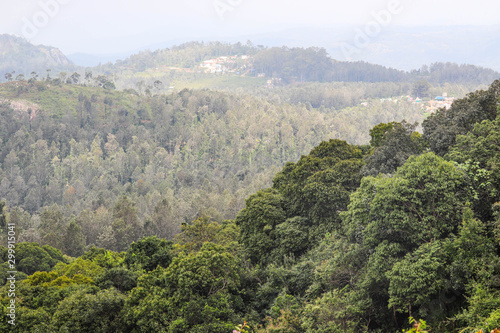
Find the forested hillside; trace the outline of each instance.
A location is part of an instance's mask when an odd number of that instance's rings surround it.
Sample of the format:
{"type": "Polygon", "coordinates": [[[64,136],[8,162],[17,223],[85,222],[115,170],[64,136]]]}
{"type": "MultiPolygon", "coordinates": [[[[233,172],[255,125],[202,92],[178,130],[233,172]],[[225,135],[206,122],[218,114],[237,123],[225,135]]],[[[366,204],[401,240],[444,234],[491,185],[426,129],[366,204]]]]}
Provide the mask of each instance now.
{"type": "MultiPolygon", "coordinates": [[[[337,109],[336,99],[329,108],[292,100],[296,94],[278,91],[273,98],[204,90],[183,90],[177,93],[141,95],[128,91],[118,91],[89,77],[85,85],[49,81],[11,82],[0,86],[1,181],[0,194],[8,203],[0,205],[0,227],[5,238],[10,227],[17,235],[16,327],[9,326],[7,315],[0,318],[1,331],[26,332],[394,332],[404,330],[411,332],[485,332],[500,327],[500,297],[499,132],[500,81],[493,82],[488,89],[474,92],[427,117],[419,134],[412,103],[372,100],[366,105],[337,109]]],[[[8,281],[8,248],[0,246],[0,279],[8,281]]],[[[0,302],[6,308],[10,301],[8,284],[0,289],[0,302]]]]}
{"type": "MultiPolygon", "coordinates": [[[[368,129],[378,123],[408,119],[413,122],[423,120],[422,112],[419,107],[407,102],[394,103],[371,100],[368,106],[358,106],[361,97],[369,97],[377,86],[361,86],[344,102],[346,87],[341,85],[329,90],[331,103],[338,107],[356,105],[339,111],[329,105],[316,108],[296,100],[293,104],[249,95],[201,90],[185,90],[170,95],[139,96],[129,91],[116,91],[105,77],[72,77],[85,85],[64,83],[58,79],[26,82],[22,81],[6,83],[0,86],[0,141],[0,197],[22,219],[17,232],[21,240],[41,242],[68,251],[61,244],[73,218],[82,229],[85,241],[76,253],[82,253],[83,247],[95,245],[118,251],[125,250],[131,242],[145,235],[156,235],[170,239],[180,230],[181,223],[189,222],[202,214],[206,214],[218,220],[234,218],[243,207],[245,198],[257,190],[270,185],[273,175],[288,161],[296,161],[323,140],[330,138],[344,138],[353,143],[368,143],[368,129]],[[122,243],[113,213],[121,204],[130,208],[135,216],[134,233],[122,243]],[[45,221],[43,214],[61,214],[61,219],[45,221]]],[[[286,94],[277,92],[276,99],[286,94]]]]}
{"type": "Polygon", "coordinates": [[[411,84],[419,80],[425,80],[433,85],[456,84],[467,86],[470,91],[482,84],[487,84],[500,77],[499,73],[487,68],[464,64],[448,63],[433,63],[411,71],[404,71],[364,62],[349,62],[332,59],[324,49],[312,47],[308,48],[268,47],[252,44],[251,40],[244,44],[240,43],[204,42],[191,42],[164,49],[142,51],[125,59],[89,68],[74,65],[58,48],[41,45],[34,45],[19,37],[3,34],[0,38],[0,81],[27,80],[34,77],[41,78],[48,76],[54,78],[60,77],[60,73],[67,78],[75,71],[83,78],[88,73],[113,76],[115,82],[120,89],[157,90],[167,91],[171,86],[205,88],[225,88],[265,86],[267,79],[279,79],[281,84],[285,85],[300,82],[394,82],[411,84]],[[206,74],[202,66],[203,62],[216,59],[220,64],[221,58],[228,59],[223,65],[230,71],[206,74]],[[266,79],[258,79],[259,74],[264,75],[266,79]],[[155,85],[156,81],[162,82],[161,86],[155,85]]]}
{"type": "MultiPolygon", "coordinates": [[[[27,76],[9,70],[0,86],[0,285],[0,302],[5,308],[11,301],[9,255],[16,254],[16,327],[11,327],[5,315],[0,320],[1,331],[26,332],[300,332],[394,332],[413,327],[413,331],[456,332],[490,331],[500,327],[500,253],[498,147],[500,82],[495,71],[468,65],[435,63],[410,73],[367,63],[337,62],[321,48],[270,48],[248,44],[191,43],[163,50],[143,52],[121,61],[92,68],[47,68],[44,61],[27,76]],[[454,103],[437,110],[437,98],[449,95],[454,103]],[[9,232],[17,238],[15,249],[7,244],[9,232]]],[[[33,46],[21,40],[9,40],[8,57],[33,46]]],[[[38,58],[40,46],[30,52],[38,58]]]]}
{"type": "Polygon", "coordinates": [[[43,76],[52,74],[46,72],[47,68],[56,72],[65,70],[68,71],[78,68],[71,63],[71,62],[59,49],[52,47],[41,45],[34,45],[22,38],[11,35],[0,34],[0,73],[2,73],[0,82],[5,79],[10,80],[26,78],[27,79],[31,78],[31,73],[36,72],[43,76]]]}
{"type": "Polygon", "coordinates": [[[340,61],[330,58],[325,49],[312,47],[308,48],[268,47],[252,44],[249,40],[246,44],[237,43],[233,44],[217,42],[192,42],[166,49],[140,52],[123,60],[94,67],[92,71],[108,75],[118,75],[119,87],[138,89],[141,84],[153,86],[153,81],[159,80],[164,84],[163,88],[168,89],[171,85],[186,87],[195,82],[206,87],[217,86],[232,87],[244,84],[251,86],[258,84],[264,85],[265,81],[259,83],[256,76],[264,76],[268,79],[274,78],[284,85],[300,82],[382,82],[414,83],[420,79],[435,85],[442,85],[446,83],[466,85],[470,87],[487,84],[500,77],[500,73],[490,69],[471,65],[451,63],[433,63],[409,72],[363,62],[352,62],[340,61]],[[207,74],[202,62],[213,60],[220,65],[215,73],[207,74]],[[240,56],[245,56],[245,61],[236,61],[240,56]],[[226,76],[226,81],[220,82],[220,76],[226,76]]]}

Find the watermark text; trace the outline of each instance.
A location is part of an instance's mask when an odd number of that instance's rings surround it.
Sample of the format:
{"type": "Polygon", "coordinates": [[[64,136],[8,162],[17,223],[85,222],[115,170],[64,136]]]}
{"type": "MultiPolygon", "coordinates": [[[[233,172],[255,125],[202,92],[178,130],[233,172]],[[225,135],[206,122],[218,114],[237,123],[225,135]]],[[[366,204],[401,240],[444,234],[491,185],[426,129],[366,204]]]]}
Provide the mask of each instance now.
{"type": "Polygon", "coordinates": [[[391,24],[393,17],[401,13],[404,8],[400,0],[390,0],[388,3],[386,8],[378,11],[372,11],[370,16],[374,19],[367,22],[363,27],[355,29],[355,35],[352,43],[343,42],[340,46],[341,50],[344,56],[347,60],[352,60],[354,55],[366,47],[370,43],[372,39],[378,36],[382,32],[383,28],[391,24]]]}
{"type": "Polygon", "coordinates": [[[10,299],[9,304],[7,307],[7,316],[9,317],[8,322],[11,325],[15,326],[16,312],[16,274],[17,274],[16,267],[15,251],[16,237],[15,223],[10,223],[7,225],[8,235],[7,239],[8,243],[8,265],[9,271],[7,272],[9,275],[7,279],[8,292],[8,296],[10,299]]]}
{"type": "Polygon", "coordinates": [[[56,17],[59,13],[62,5],[66,5],[73,0],[39,0],[38,3],[40,10],[36,11],[31,17],[26,17],[26,16],[22,18],[23,24],[21,31],[23,36],[28,39],[33,38],[38,34],[40,30],[47,26],[52,19],[56,17]]]}
{"type": "Polygon", "coordinates": [[[213,2],[213,6],[215,10],[215,11],[221,20],[224,20],[227,13],[234,11],[237,7],[243,3],[243,0],[216,0],[213,2]]]}

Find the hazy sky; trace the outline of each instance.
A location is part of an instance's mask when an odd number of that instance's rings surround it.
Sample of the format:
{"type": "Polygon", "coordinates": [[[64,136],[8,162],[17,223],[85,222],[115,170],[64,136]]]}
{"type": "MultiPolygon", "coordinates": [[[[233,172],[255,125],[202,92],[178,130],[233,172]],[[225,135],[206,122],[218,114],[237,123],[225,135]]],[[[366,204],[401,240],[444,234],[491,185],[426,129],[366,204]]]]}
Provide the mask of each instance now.
{"type": "Polygon", "coordinates": [[[471,1],[459,0],[353,0],[347,1],[301,0],[149,0],[0,0],[0,33],[8,33],[23,36],[33,43],[56,46],[66,53],[80,52],[97,53],[123,52],[166,41],[184,39],[214,39],[232,36],[255,34],[301,27],[330,27],[336,25],[362,26],[373,20],[372,13],[397,7],[390,16],[386,29],[400,25],[499,25],[500,1],[482,0],[471,1]]]}

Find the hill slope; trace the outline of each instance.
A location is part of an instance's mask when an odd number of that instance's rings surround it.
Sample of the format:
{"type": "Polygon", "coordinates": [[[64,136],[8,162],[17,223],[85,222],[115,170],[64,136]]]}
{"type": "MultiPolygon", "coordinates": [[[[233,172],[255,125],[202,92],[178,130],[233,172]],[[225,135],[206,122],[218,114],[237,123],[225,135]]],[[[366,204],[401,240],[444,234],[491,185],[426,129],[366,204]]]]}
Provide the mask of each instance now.
{"type": "Polygon", "coordinates": [[[240,43],[232,44],[217,42],[192,42],[166,49],[139,52],[122,61],[92,68],[97,72],[118,74],[122,80],[129,78],[129,88],[134,88],[130,83],[153,76],[167,82],[180,75],[187,81],[196,82],[227,75],[236,78],[263,77],[267,79],[276,78],[282,84],[301,82],[412,82],[423,79],[436,84],[452,83],[467,84],[487,84],[500,77],[500,73],[488,68],[447,62],[436,62],[411,71],[405,71],[361,61],[352,62],[335,60],[324,49],[316,47],[300,48],[255,46],[249,42],[245,45],[240,43]]]}
{"type": "MultiPolygon", "coordinates": [[[[111,209],[120,196],[125,194],[137,203],[140,219],[153,215],[156,204],[166,197],[172,209],[168,220],[176,227],[202,213],[222,219],[233,218],[249,194],[269,184],[275,171],[287,161],[295,161],[324,139],[343,137],[354,143],[368,142],[367,130],[382,121],[387,122],[404,118],[414,121],[422,121],[421,108],[403,100],[399,103],[372,100],[365,106],[358,106],[338,111],[332,108],[315,109],[300,103],[290,104],[249,95],[202,90],[184,90],[169,95],[139,96],[130,91],[117,91],[95,87],[65,84],[57,85],[54,81],[10,82],[0,85],[0,166],[0,199],[5,198],[9,206],[19,206],[35,215],[40,208],[57,204],[63,206],[64,213],[77,215],[84,210],[94,211],[100,207],[111,209]]],[[[99,230],[89,244],[95,244],[98,235],[105,231],[99,230]]],[[[164,236],[171,236],[170,231],[166,230],[164,236]]]]}
{"type": "Polygon", "coordinates": [[[11,35],[3,34],[0,37],[0,79],[5,79],[5,74],[14,72],[13,78],[20,74],[27,76],[34,71],[43,77],[46,73],[47,69],[55,70],[70,69],[76,66],[58,49],[53,47],[41,45],[34,45],[22,38],[11,35]]]}

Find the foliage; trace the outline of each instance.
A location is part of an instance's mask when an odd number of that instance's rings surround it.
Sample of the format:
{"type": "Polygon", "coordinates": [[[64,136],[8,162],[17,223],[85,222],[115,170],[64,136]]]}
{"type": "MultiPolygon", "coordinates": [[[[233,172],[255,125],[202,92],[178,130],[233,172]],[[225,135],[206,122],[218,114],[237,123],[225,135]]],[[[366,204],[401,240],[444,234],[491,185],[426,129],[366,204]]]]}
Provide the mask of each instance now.
{"type": "Polygon", "coordinates": [[[403,330],[403,332],[410,333],[419,333],[417,332],[427,333],[429,332],[426,321],[422,320],[416,320],[412,317],[410,317],[409,320],[409,324],[414,326],[411,329],[407,330],[403,330]]]}
{"type": "MultiPolygon", "coordinates": [[[[8,283],[0,288],[0,305],[5,308],[15,299],[18,326],[11,328],[4,315],[0,320],[0,330],[19,332],[308,332],[392,332],[404,328],[410,315],[410,332],[442,332],[492,330],[500,325],[500,256],[500,207],[498,196],[498,82],[455,103],[451,110],[440,110],[425,122],[423,138],[416,130],[416,125],[395,118],[413,113],[407,102],[359,101],[410,90],[410,83],[384,84],[305,83],[243,93],[187,89],[160,96],[162,83],[154,77],[156,95],[144,81],[135,91],[114,91],[109,77],[87,71],[39,81],[35,72],[29,82],[10,82],[0,85],[0,197],[7,199],[1,206],[0,229],[8,222],[15,223],[19,241],[15,248],[17,275],[15,297],[8,283]],[[371,145],[358,146],[337,139],[321,140],[345,134],[350,142],[367,143],[370,126],[371,145]]],[[[261,70],[283,75],[284,81],[331,80],[331,69],[347,69],[350,65],[332,62],[321,49],[282,49],[211,43],[196,43],[156,52],[147,52],[105,69],[121,72],[120,66],[139,66],[144,70],[161,59],[189,67],[220,52],[251,53],[261,70]]],[[[409,76],[434,82],[454,66],[435,66],[409,76]]],[[[365,80],[385,80],[390,77],[405,80],[405,73],[379,68],[365,80]]],[[[12,247],[0,247],[0,277],[6,281],[12,247]]],[[[361,75],[339,71],[336,75],[361,75]]]]}
{"type": "Polygon", "coordinates": [[[94,279],[104,273],[104,269],[93,262],[79,258],[69,264],[58,263],[51,272],[37,272],[27,278],[26,283],[32,286],[41,286],[45,288],[56,286],[60,287],[75,284],[79,284],[90,285],[94,283],[94,279]]]}
{"type": "Polygon", "coordinates": [[[498,309],[500,305],[500,299],[498,290],[492,290],[479,284],[474,286],[472,293],[468,299],[469,306],[460,313],[455,316],[452,320],[457,323],[462,327],[463,327],[462,332],[471,332],[484,331],[488,332],[500,326],[498,314],[498,309]]]}
{"type": "Polygon", "coordinates": [[[361,304],[353,298],[354,294],[346,292],[346,289],[339,290],[335,290],[324,294],[312,303],[307,305],[305,309],[303,324],[306,332],[356,332],[360,327],[359,316],[363,311],[364,304],[361,304]]]}
{"type": "MultiPolygon", "coordinates": [[[[59,250],[47,245],[41,246],[37,243],[16,243],[15,253],[16,267],[19,272],[21,272],[30,275],[36,272],[49,271],[58,263],[67,263],[67,260],[63,256],[62,252],[59,250]]],[[[6,265],[2,265],[0,269],[2,276],[2,285],[6,282],[5,278],[7,277],[6,272],[11,270],[6,265]]],[[[0,261],[7,263],[8,258],[7,256],[8,252],[6,248],[0,247],[1,255],[0,261]]]]}
{"type": "Polygon", "coordinates": [[[332,65],[330,60],[327,55],[326,50],[318,48],[290,48],[285,47],[281,48],[275,47],[263,50],[255,55],[254,62],[254,67],[261,73],[265,73],[269,76],[283,78],[286,82],[297,81],[324,81],[327,77],[328,73],[332,70],[332,65]]]}
{"type": "Polygon", "coordinates": [[[97,264],[102,267],[107,269],[114,268],[120,265],[123,261],[124,253],[119,253],[108,250],[102,248],[98,249],[99,248],[92,247],[83,255],[79,258],[86,260],[89,260],[97,264]]]}
{"type": "Polygon", "coordinates": [[[274,231],[277,225],[285,222],[285,215],[282,196],[275,189],[269,189],[260,191],[250,197],[246,202],[246,208],[241,211],[235,222],[240,226],[241,231],[240,242],[244,245],[245,251],[249,259],[254,263],[263,262],[267,263],[273,259],[273,250],[277,247],[274,231]]]}
{"type": "Polygon", "coordinates": [[[230,254],[224,251],[222,247],[209,243],[205,243],[199,252],[186,255],[181,254],[167,269],[159,268],[139,278],[138,286],[132,290],[126,304],[125,320],[131,329],[141,332],[145,332],[153,330],[158,332],[162,331],[195,332],[202,328],[207,332],[220,332],[234,327],[234,293],[239,284],[239,278],[236,258],[230,254]]]}
{"type": "Polygon", "coordinates": [[[237,241],[239,230],[233,221],[224,221],[220,224],[206,216],[202,216],[188,224],[183,224],[181,227],[181,233],[175,236],[176,251],[195,252],[199,251],[203,246],[207,242],[220,245],[226,248],[230,252],[236,253],[239,249],[239,245],[237,241]]]}
{"type": "Polygon", "coordinates": [[[125,299],[123,295],[114,289],[100,291],[95,294],[91,294],[82,292],[77,292],[62,301],[59,305],[57,310],[52,317],[52,325],[54,329],[60,332],[101,332],[103,333],[117,330],[122,325],[120,315],[125,299]]]}
{"type": "Polygon", "coordinates": [[[411,155],[420,155],[424,150],[424,144],[419,133],[415,132],[416,124],[409,124],[404,121],[400,123],[394,122],[386,124],[382,123],[373,128],[370,132],[372,139],[370,142],[373,148],[373,153],[365,158],[366,164],[363,168],[363,175],[377,175],[378,173],[389,174],[394,173],[398,167],[401,167],[411,155]]]}
{"type": "Polygon", "coordinates": [[[435,297],[442,290],[446,287],[446,256],[441,243],[438,241],[424,244],[413,252],[406,255],[404,259],[394,264],[391,271],[387,272],[387,277],[389,281],[389,307],[395,307],[399,309],[411,308],[413,306],[419,306],[427,303],[435,297]]]}
{"type": "Polygon", "coordinates": [[[424,132],[423,137],[429,144],[431,149],[437,154],[442,156],[446,154],[449,148],[455,144],[458,135],[464,135],[473,129],[475,124],[484,120],[492,120],[496,118],[500,94],[500,81],[496,79],[487,90],[482,90],[471,93],[465,98],[455,101],[449,110],[444,108],[439,110],[424,121],[423,124],[424,132]]]}
{"type": "Polygon", "coordinates": [[[99,288],[104,289],[109,289],[113,287],[123,293],[131,290],[137,286],[137,280],[140,274],[129,270],[123,267],[116,267],[105,271],[100,275],[95,278],[95,283],[99,288]]]}
{"type": "Polygon", "coordinates": [[[387,135],[393,130],[395,125],[398,123],[394,122],[393,122],[385,124],[385,123],[378,124],[369,131],[371,139],[370,141],[370,145],[375,148],[381,146],[383,142],[387,139],[387,135]]]}
{"type": "Polygon", "coordinates": [[[115,241],[112,247],[118,251],[124,251],[134,239],[139,239],[142,233],[140,222],[137,216],[137,212],[133,202],[132,202],[124,195],[115,205],[113,211],[113,217],[114,219],[111,226],[115,236],[115,241]]]}
{"type": "Polygon", "coordinates": [[[310,152],[309,156],[304,156],[296,163],[287,163],[281,172],[275,176],[273,188],[259,192],[247,200],[245,207],[236,218],[236,223],[241,227],[241,240],[249,257],[253,262],[268,263],[274,260],[281,261],[287,255],[298,256],[302,255],[322,238],[327,233],[338,227],[339,221],[338,212],[346,208],[349,199],[349,195],[357,186],[361,178],[360,171],[362,164],[360,150],[340,140],[332,140],[322,143],[310,152]],[[258,253],[263,257],[258,259],[258,253]]]}
{"type": "Polygon", "coordinates": [[[474,194],[474,207],[484,220],[492,219],[492,205],[499,200],[498,188],[500,184],[499,161],[498,137],[500,128],[499,118],[492,120],[486,120],[476,124],[472,130],[465,135],[458,135],[456,139],[456,144],[450,148],[449,152],[446,156],[447,159],[458,162],[461,168],[467,172],[468,180],[470,187],[474,194]]]}
{"type": "Polygon", "coordinates": [[[159,266],[165,268],[169,266],[172,260],[172,243],[168,241],[154,237],[148,237],[140,240],[140,241],[132,243],[126,253],[123,263],[127,268],[131,269],[151,271],[155,269],[159,266]]]}
{"type": "MultiPolygon", "coordinates": [[[[125,91],[110,91],[89,83],[53,85],[45,81],[36,81],[44,90],[39,90],[26,82],[10,82],[0,85],[0,93],[7,101],[0,104],[0,198],[5,198],[8,207],[7,214],[20,221],[18,235],[21,240],[56,246],[72,257],[93,246],[122,251],[132,242],[144,236],[155,236],[171,239],[180,231],[181,225],[205,214],[216,220],[233,219],[244,206],[244,199],[258,190],[272,185],[273,174],[287,161],[296,161],[323,140],[333,137],[346,137],[350,142],[363,143],[368,139],[367,130],[378,122],[406,118],[414,121],[422,118],[420,110],[406,103],[398,105],[373,101],[368,108],[358,105],[362,99],[401,93],[405,89],[394,84],[357,86],[334,83],[319,87],[325,93],[313,102],[318,108],[305,105],[301,96],[309,97],[318,87],[312,84],[273,91],[261,89],[253,95],[249,93],[196,90],[183,90],[168,95],[138,96],[125,91]],[[339,111],[319,106],[325,98],[338,107],[350,106],[354,108],[339,111]],[[131,219],[126,221],[117,216],[116,205],[129,210],[131,219]],[[136,204],[129,207],[123,196],[136,204]],[[286,101],[291,97],[296,99],[291,103],[286,101]]],[[[327,173],[317,183],[326,181],[337,174],[327,173]]]]}
{"type": "Polygon", "coordinates": [[[412,91],[412,95],[417,96],[415,97],[423,98],[428,97],[430,85],[426,80],[418,80],[413,84],[412,91]]]}
{"type": "Polygon", "coordinates": [[[85,239],[81,228],[74,220],[70,222],[67,228],[66,233],[64,237],[64,242],[62,246],[64,249],[66,254],[73,257],[77,257],[83,254],[85,247],[85,239]]]}
{"type": "Polygon", "coordinates": [[[442,238],[457,230],[461,216],[461,209],[468,200],[467,193],[464,187],[463,174],[450,163],[443,160],[432,153],[428,153],[415,157],[410,157],[407,163],[397,171],[393,178],[376,178],[368,177],[364,178],[359,191],[352,195],[348,211],[342,214],[349,236],[372,248],[376,246],[385,240],[398,243],[408,249],[415,249],[420,243],[442,238]],[[372,189],[376,192],[374,196],[372,189]]]}
{"type": "Polygon", "coordinates": [[[249,328],[245,320],[245,322],[242,324],[240,324],[235,327],[235,330],[233,330],[233,333],[247,333],[249,332],[245,329],[249,328]]]}

